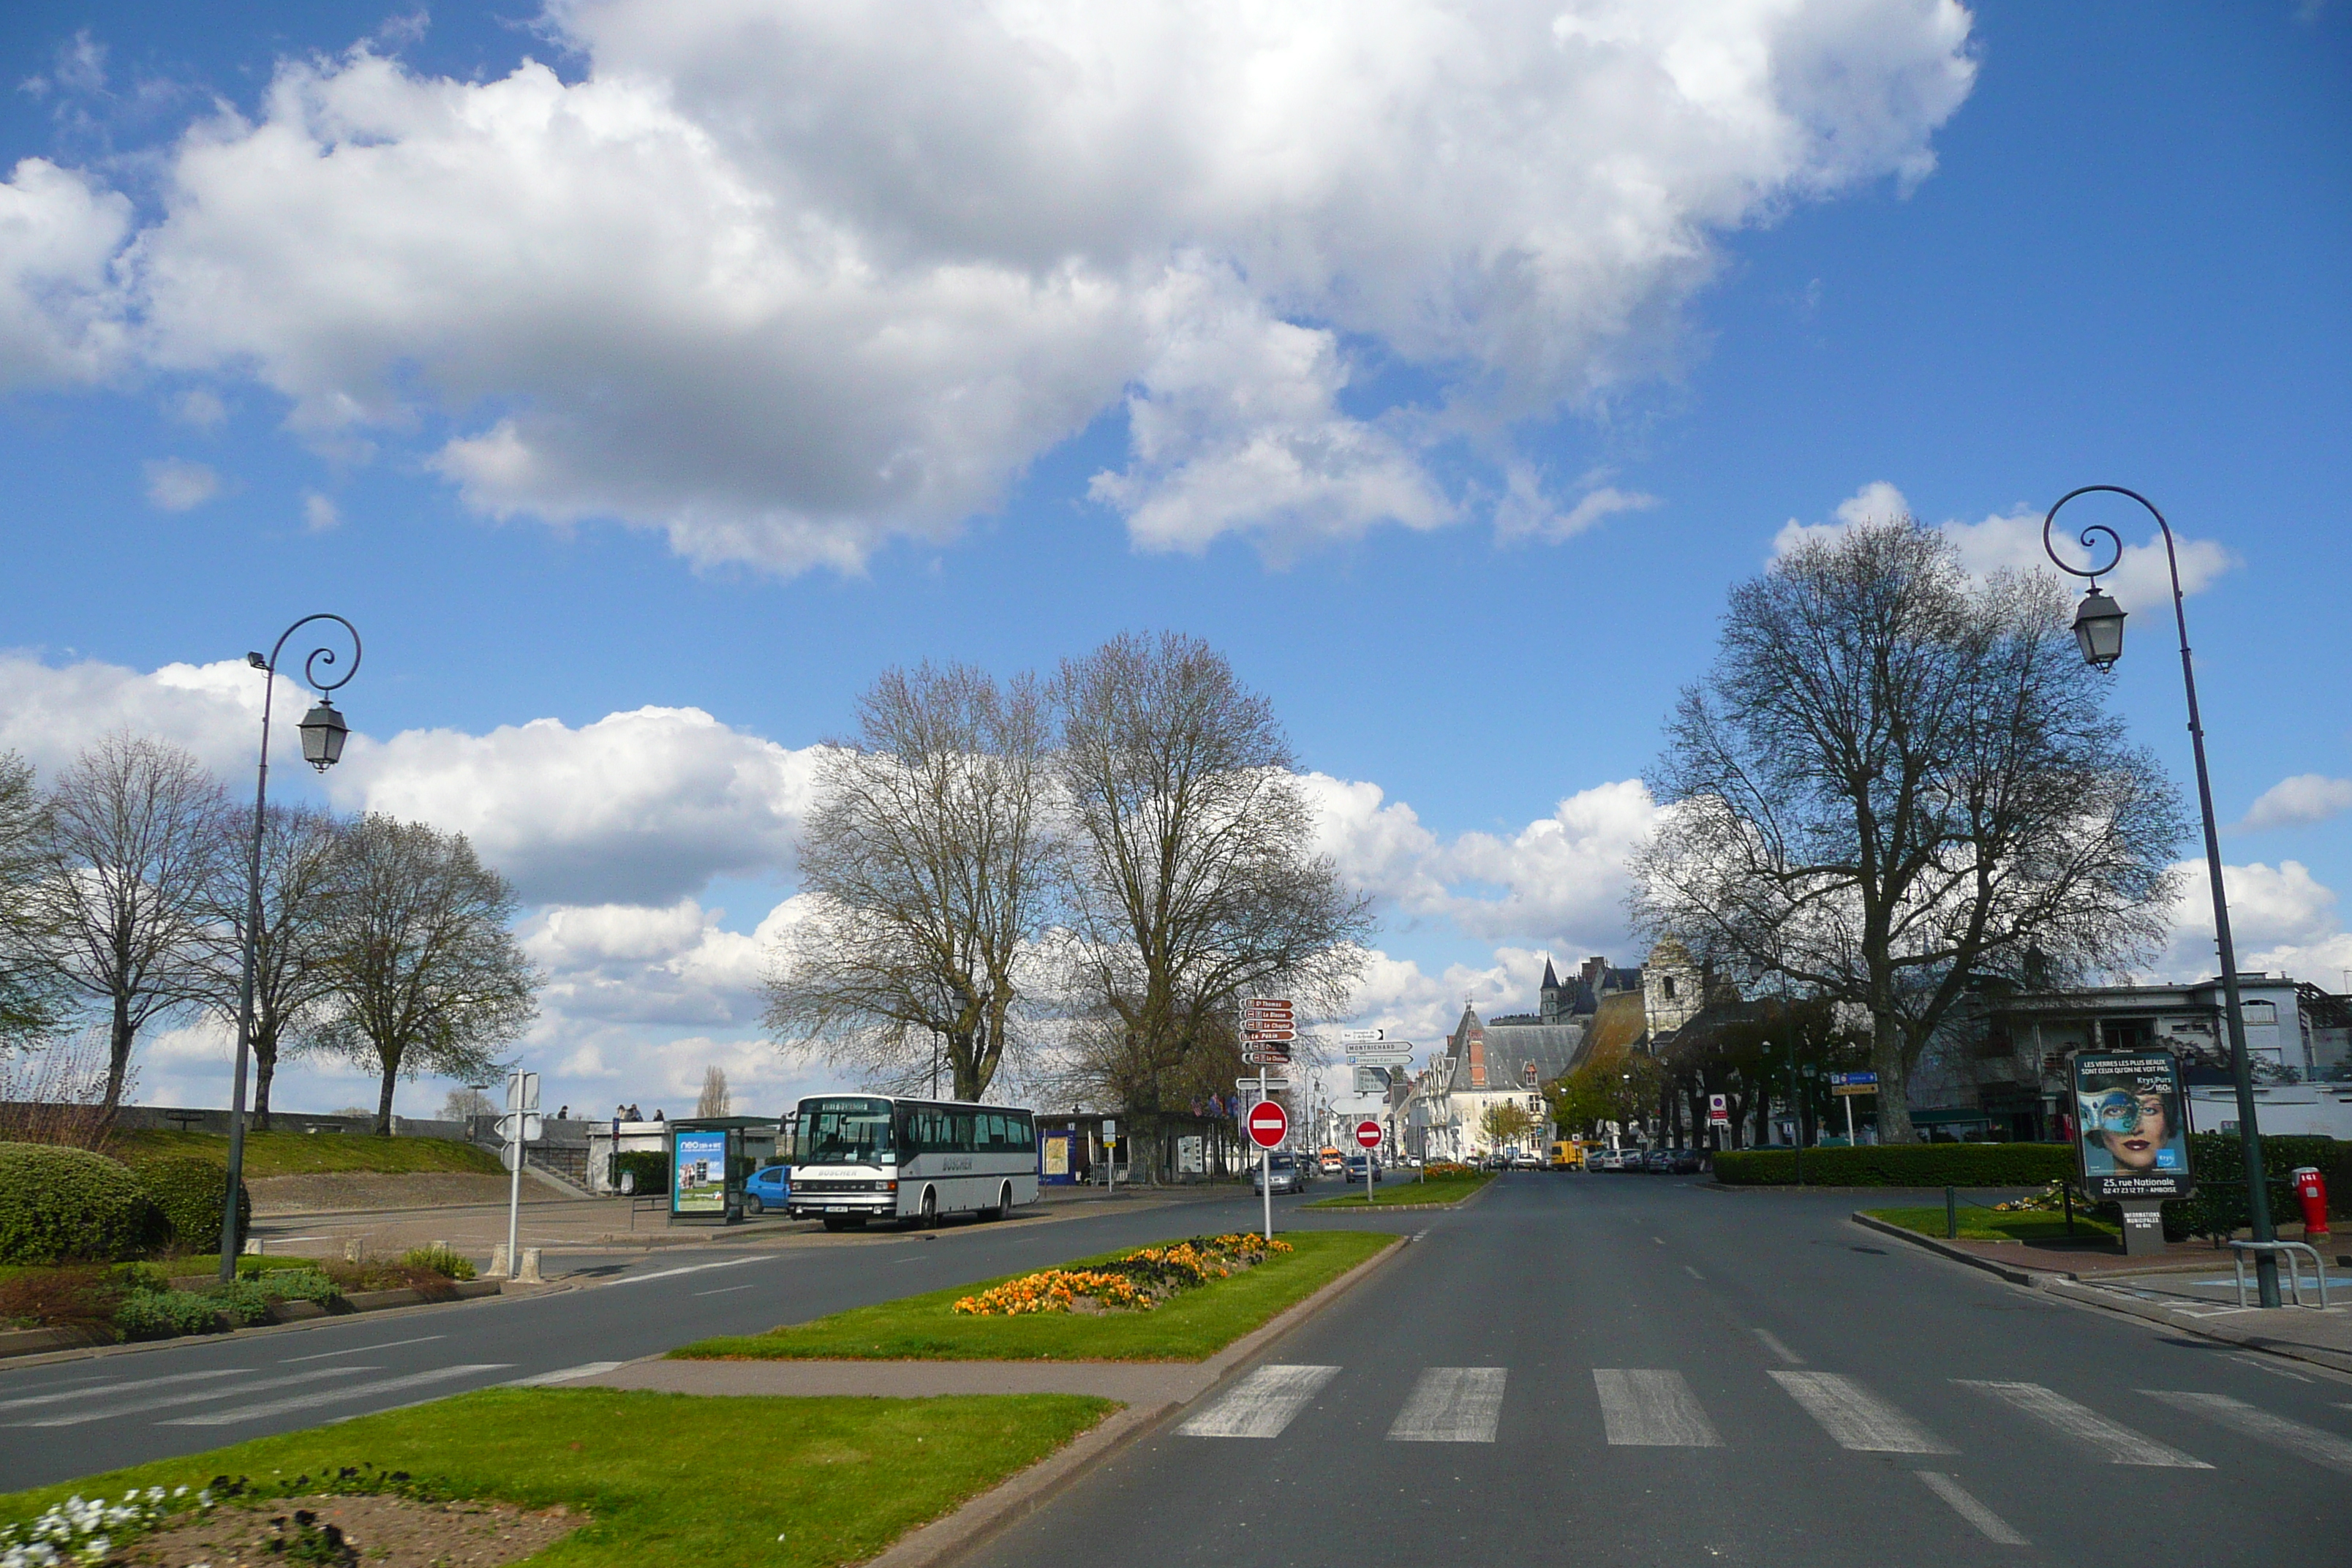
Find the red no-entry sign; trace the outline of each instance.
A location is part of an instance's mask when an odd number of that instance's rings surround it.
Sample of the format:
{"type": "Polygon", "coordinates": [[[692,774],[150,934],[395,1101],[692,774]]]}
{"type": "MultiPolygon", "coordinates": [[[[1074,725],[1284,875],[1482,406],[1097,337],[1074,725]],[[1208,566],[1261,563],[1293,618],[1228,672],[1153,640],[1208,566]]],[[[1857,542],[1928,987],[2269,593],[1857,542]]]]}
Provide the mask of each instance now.
{"type": "Polygon", "coordinates": [[[1359,1121],[1354,1130],[1355,1139],[1360,1146],[1368,1150],[1377,1148],[1382,1142],[1382,1132],[1379,1122],[1370,1119],[1359,1121]]]}
{"type": "Polygon", "coordinates": [[[1272,1149],[1282,1143],[1286,1136],[1288,1126],[1286,1114],[1277,1102],[1267,1100],[1255,1105],[1249,1112],[1246,1123],[1248,1132],[1253,1142],[1262,1148],[1272,1149]]]}

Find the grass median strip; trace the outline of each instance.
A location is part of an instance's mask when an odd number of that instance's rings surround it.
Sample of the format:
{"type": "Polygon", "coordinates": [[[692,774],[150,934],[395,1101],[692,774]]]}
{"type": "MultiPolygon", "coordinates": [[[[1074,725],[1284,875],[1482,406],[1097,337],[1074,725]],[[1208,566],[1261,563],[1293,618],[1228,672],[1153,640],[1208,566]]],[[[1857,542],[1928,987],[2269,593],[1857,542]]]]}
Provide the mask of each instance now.
{"type": "MultiPolygon", "coordinates": [[[[287,1175],[348,1173],[394,1174],[452,1172],[497,1174],[504,1169],[496,1155],[472,1145],[441,1138],[249,1131],[244,1146],[244,1175],[248,1181],[287,1175]]],[[[139,1130],[121,1134],[110,1152],[129,1163],[168,1156],[203,1158],[226,1168],[229,1140],[226,1135],[161,1130],[139,1130]]]]}
{"type": "MultiPolygon", "coordinates": [[[[1461,1202],[1484,1187],[1493,1178],[1489,1173],[1479,1173],[1465,1177],[1438,1177],[1423,1182],[1402,1179],[1375,1185],[1370,1205],[1375,1209],[1446,1205],[1461,1202]]],[[[1345,1194],[1318,1200],[1304,1206],[1321,1209],[1367,1206],[1364,1192],[1360,1189],[1345,1194]]]]}
{"type": "MultiPolygon", "coordinates": [[[[1958,1239],[1994,1241],[2063,1241],[2069,1237],[2063,1215],[2032,1211],[2001,1212],[1965,1204],[1958,1209],[1958,1239]]],[[[1941,1205],[1862,1210],[1867,1216],[1932,1238],[1944,1239],[1947,1233],[1947,1214],[1941,1205]]],[[[2074,1239],[2113,1238],[2119,1234],[2116,1226],[2080,1212],[2074,1217],[2074,1239]]]]}
{"type": "MultiPolygon", "coordinates": [[[[988,1317],[957,1314],[955,1301],[1023,1276],[1010,1275],[846,1311],[759,1334],[706,1340],[672,1351],[675,1359],[1197,1361],[1207,1357],[1398,1241],[1392,1234],[1361,1231],[1282,1232],[1293,1249],[1235,1275],[1178,1294],[1153,1310],[988,1317]]],[[[1078,1269],[1124,1254],[1071,1260],[1061,1267],[1078,1269]]]]}
{"type": "Polygon", "coordinates": [[[589,1521],[533,1561],[636,1568],[650,1561],[789,1568],[866,1561],[901,1536],[1053,1453],[1115,1407],[1110,1401],[1067,1395],[956,1396],[895,1401],[851,1397],[715,1397],[603,1390],[486,1390],[427,1405],[0,1497],[0,1525],[27,1521],[71,1495],[114,1499],[134,1487],[203,1488],[215,1477],[244,1478],[274,1491],[297,1478],[331,1478],[346,1467],[404,1472],[433,1496],[584,1512],[589,1521]]]}

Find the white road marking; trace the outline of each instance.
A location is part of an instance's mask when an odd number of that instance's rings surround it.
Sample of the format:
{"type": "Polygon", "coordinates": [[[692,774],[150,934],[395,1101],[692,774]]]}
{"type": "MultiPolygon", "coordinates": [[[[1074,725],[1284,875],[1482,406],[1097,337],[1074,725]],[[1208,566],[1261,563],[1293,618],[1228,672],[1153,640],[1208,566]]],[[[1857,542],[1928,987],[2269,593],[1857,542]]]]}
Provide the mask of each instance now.
{"type": "Polygon", "coordinates": [[[1938,1454],[1956,1452],[1902,1412],[1852,1378],[1838,1373],[1769,1370],[1767,1373],[1782,1386],[1841,1447],[1853,1451],[1938,1454]]]}
{"type": "Polygon", "coordinates": [[[1681,1373],[1668,1369],[1593,1369],[1592,1375],[1602,1410],[1607,1440],[1612,1446],[1717,1447],[1723,1444],[1681,1373]]]}
{"type": "Polygon", "coordinates": [[[2334,1434],[2283,1417],[2224,1394],[2143,1389],[2139,1392],[2178,1408],[2200,1415],[2245,1436],[2266,1442],[2322,1467],[2352,1476],[2352,1442],[2334,1434]]]}
{"type": "Polygon", "coordinates": [[[1965,1489],[1955,1478],[1937,1472],[1919,1470],[1914,1474],[1988,1540],[1997,1544],[2025,1547],[2031,1543],[1992,1510],[1965,1489]]]}
{"type": "Polygon", "coordinates": [[[1759,1328],[1752,1331],[1765,1346],[1788,1365],[1801,1366],[1805,1364],[1804,1359],[1798,1355],[1769,1330],[1759,1328]]]}
{"type": "Polygon", "coordinates": [[[503,1387],[529,1387],[546,1386],[598,1375],[615,1370],[625,1363],[618,1361],[598,1361],[508,1382],[503,1387]]]}
{"type": "Polygon", "coordinates": [[[142,1415],[159,1410],[216,1400],[234,1398],[248,1394],[377,1370],[367,1366],[345,1366],[270,1377],[255,1382],[227,1385],[215,1384],[194,1392],[10,1425],[27,1427],[65,1427],[126,1416],[142,1415]]]}
{"type": "Polygon", "coordinates": [[[436,1334],[362,1346],[298,1357],[283,1359],[279,1364],[293,1364],[314,1360],[326,1359],[356,1353],[370,1353],[381,1350],[438,1341],[447,1336],[436,1334]]]}
{"type": "Polygon", "coordinates": [[[1955,1384],[1976,1390],[2038,1419],[2114,1464],[2157,1468],[2212,1468],[2209,1464],[2113,1421],[2040,1384],[2023,1382],[1954,1379],[1955,1384]]]}
{"type": "Polygon", "coordinates": [[[773,1257],[751,1256],[663,1270],[643,1275],[626,1276],[609,1282],[614,1286],[647,1282],[710,1270],[775,1260],[773,1257]]]}
{"type": "Polygon", "coordinates": [[[1491,1443],[1495,1441],[1508,1373],[1501,1367],[1425,1368],[1386,1436],[1391,1441],[1491,1443]]]}
{"type": "Polygon", "coordinates": [[[1686,1264],[1682,1267],[1694,1279],[1702,1279],[1705,1278],[1694,1268],[1686,1264]]]}
{"type": "Polygon", "coordinates": [[[747,1284],[731,1287],[726,1287],[692,1293],[698,1299],[720,1294],[732,1293],[755,1288],[752,1284],[747,1284]]]}
{"type": "Polygon", "coordinates": [[[1339,1370],[1337,1366],[1274,1364],[1255,1368],[1207,1409],[1181,1425],[1179,1433],[1190,1436],[1276,1438],[1339,1370]]]}
{"type": "Polygon", "coordinates": [[[383,1393],[391,1393],[482,1373],[504,1370],[512,1363],[474,1363],[449,1366],[410,1374],[196,1416],[184,1417],[157,1424],[173,1426],[217,1426],[266,1418],[283,1414],[383,1393]]]}
{"type": "Polygon", "coordinates": [[[2277,1365],[2273,1362],[2265,1358],[2249,1354],[2231,1354],[2230,1359],[2274,1375],[2309,1384],[2313,1380],[2302,1374],[2277,1365]]]}
{"type": "Polygon", "coordinates": [[[15,1398],[0,1402],[0,1410],[23,1408],[121,1392],[226,1377],[248,1375],[253,1369],[226,1369],[180,1373],[153,1378],[86,1385],[65,1391],[15,1398]]]}

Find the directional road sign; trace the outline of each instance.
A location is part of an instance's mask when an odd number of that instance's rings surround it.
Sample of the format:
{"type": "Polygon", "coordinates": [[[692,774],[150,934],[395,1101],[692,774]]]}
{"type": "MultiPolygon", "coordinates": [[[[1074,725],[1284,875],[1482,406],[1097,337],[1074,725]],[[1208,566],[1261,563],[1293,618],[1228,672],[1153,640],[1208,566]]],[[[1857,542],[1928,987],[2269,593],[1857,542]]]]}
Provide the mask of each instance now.
{"type": "Polygon", "coordinates": [[[1256,1092],[1262,1088],[1268,1093],[1286,1091],[1292,1087],[1291,1080],[1285,1078],[1268,1078],[1262,1081],[1255,1078],[1240,1078],[1235,1080],[1236,1089],[1245,1092],[1256,1092]]]}
{"type": "Polygon", "coordinates": [[[1291,1056],[1287,1046],[1265,1044],[1243,1051],[1243,1060],[1251,1065],[1279,1066],[1290,1066],[1291,1056]]]}
{"type": "Polygon", "coordinates": [[[1355,1091],[1359,1094],[1385,1094],[1390,1087],[1384,1068],[1360,1067],[1355,1069],[1355,1091]]]}
{"type": "Polygon", "coordinates": [[[1832,1096],[1851,1096],[1877,1093],[1877,1079],[1874,1070],[1863,1072],[1833,1073],[1829,1075],[1832,1096]]]}
{"type": "Polygon", "coordinates": [[[1288,1132],[1288,1116],[1279,1103],[1266,1100],[1252,1107],[1247,1116],[1246,1128],[1252,1141],[1260,1147],[1271,1150],[1283,1142],[1288,1132]]]}
{"type": "Polygon", "coordinates": [[[1377,1121],[1367,1119],[1357,1123],[1354,1129],[1355,1139],[1361,1148],[1370,1149],[1379,1147],[1382,1141],[1382,1132],[1381,1125],[1377,1121]]]}
{"type": "Polygon", "coordinates": [[[1340,1031],[1339,1037],[1343,1042],[1381,1042],[1387,1038],[1384,1028],[1359,1028],[1340,1031]]]}
{"type": "Polygon", "coordinates": [[[1348,1053],[1347,1063],[1352,1066],[1402,1066],[1411,1064],[1414,1052],[1409,1048],[1393,1049],[1360,1049],[1348,1053]]]}

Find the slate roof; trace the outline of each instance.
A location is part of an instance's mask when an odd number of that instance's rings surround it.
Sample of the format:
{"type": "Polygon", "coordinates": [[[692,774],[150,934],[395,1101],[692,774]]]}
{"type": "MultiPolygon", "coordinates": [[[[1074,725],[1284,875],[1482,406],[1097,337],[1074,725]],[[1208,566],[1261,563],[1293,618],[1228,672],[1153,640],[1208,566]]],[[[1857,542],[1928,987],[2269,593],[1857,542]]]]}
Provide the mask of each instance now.
{"type": "Polygon", "coordinates": [[[1581,1021],[1561,1024],[1481,1023],[1473,1009],[1465,1008],[1456,1030],[1448,1037],[1447,1054],[1453,1063],[1446,1091],[1465,1092],[1527,1089],[1526,1063],[1536,1064],[1538,1084],[1548,1083],[1568,1071],[1584,1040],[1586,1026],[1581,1021]],[[1482,1039],[1486,1078],[1484,1085],[1473,1085],[1468,1041],[1474,1030],[1482,1039]]]}

